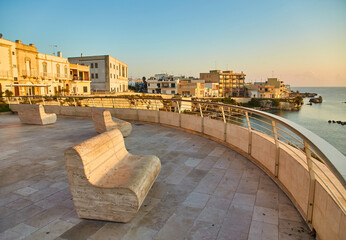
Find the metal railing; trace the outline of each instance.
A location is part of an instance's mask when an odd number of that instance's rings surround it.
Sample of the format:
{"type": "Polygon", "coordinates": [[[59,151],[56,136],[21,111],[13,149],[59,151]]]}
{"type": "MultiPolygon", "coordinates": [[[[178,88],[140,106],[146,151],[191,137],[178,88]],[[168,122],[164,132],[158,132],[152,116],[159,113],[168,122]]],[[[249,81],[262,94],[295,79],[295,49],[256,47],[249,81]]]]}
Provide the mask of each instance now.
{"type": "MultiPolygon", "coordinates": [[[[306,221],[311,224],[314,200],[315,188],[315,182],[317,178],[323,183],[345,214],[345,194],[346,157],[324,140],[308,130],[293,122],[278,116],[258,110],[232,105],[214,102],[192,100],[174,99],[164,99],[159,96],[146,98],[141,96],[131,97],[101,96],[103,97],[80,97],[76,96],[64,97],[55,97],[39,96],[29,97],[26,96],[22,97],[7,97],[8,103],[22,103],[35,104],[40,103],[50,105],[73,106],[99,107],[108,108],[128,108],[175,112],[179,114],[191,114],[198,115],[205,119],[206,117],[241,126],[248,130],[251,136],[251,132],[261,133],[269,136],[275,145],[277,150],[276,155],[274,176],[278,179],[279,159],[278,148],[284,147],[290,151],[301,163],[305,165],[309,172],[310,178],[309,197],[308,201],[306,221]],[[328,168],[332,175],[324,169],[328,168]]],[[[251,147],[249,147],[249,154],[251,154],[251,147]]]]}

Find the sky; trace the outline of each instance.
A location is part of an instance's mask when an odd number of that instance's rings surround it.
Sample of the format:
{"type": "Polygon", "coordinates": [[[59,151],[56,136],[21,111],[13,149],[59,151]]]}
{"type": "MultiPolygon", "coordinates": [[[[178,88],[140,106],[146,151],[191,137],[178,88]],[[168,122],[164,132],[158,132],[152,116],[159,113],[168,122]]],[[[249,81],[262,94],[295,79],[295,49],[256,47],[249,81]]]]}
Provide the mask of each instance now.
{"type": "Polygon", "coordinates": [[[346,86],[346,0],[221,0],[208,1],[200,0],[177,0],[137,1],[133,0],[111,1],[100,0],[66,1],[37,0],[33,1],[0,0],[0,31],[5,39],[13,41],[19,39],[25,44],[34,43],[39,52],[50,54],[57,51],[62,51],[64,57],[96,55],[110,55],[129,65],[129,77],[135,78],[144,76],[149,77],[157,73],[166,73],[199,77],[199,73],[215,69],[228,70],[246,73],[246,82],[265,81],[267,77],[277,77],[292,86],[346,86]],[[57,48],[50,47],[57,44],[57,48]]]}

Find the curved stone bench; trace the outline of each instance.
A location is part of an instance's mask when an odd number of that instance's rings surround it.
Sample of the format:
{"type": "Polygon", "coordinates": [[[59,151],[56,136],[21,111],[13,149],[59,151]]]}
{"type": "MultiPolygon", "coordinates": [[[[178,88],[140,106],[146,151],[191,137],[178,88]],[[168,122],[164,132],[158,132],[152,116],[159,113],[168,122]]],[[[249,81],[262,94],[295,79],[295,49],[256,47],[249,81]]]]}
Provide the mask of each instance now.
{"type": "Polygon", "coordinates": [[[57,119],[56,114],[52,113],[53,114],[49,114],[45,113],[44,108],[42,105],[19,104],[15,106],[15,110],[18,111],[18,115],[20,119],[21,122],[27,124],[33,124],[42,125],[51,124],[55,123],[57,119]]]}
{"type": "Polygon", "coordinates": [[[77,213],[80,218],[103,220],[119,222],[128,222],[135,216],[161,169],[161,164],[159,158],[152,155],[140,156],[132,155],[126,150],[122,134],[117,128],[99,135],[88,140],[65,151],[65,160],[68,179],[72,196],[77,213]]]}
{"type": "Polygon", "coordinates": [[[124,137],[126,137],[130,135],[132,130],[132,126],[131,123],[118,119],[112,117],[110,112],[106,110],[98,108],[92,108],[92,118],[95,128],[98,133],[102,133],[113,129],[119,129],[124,137]]]}

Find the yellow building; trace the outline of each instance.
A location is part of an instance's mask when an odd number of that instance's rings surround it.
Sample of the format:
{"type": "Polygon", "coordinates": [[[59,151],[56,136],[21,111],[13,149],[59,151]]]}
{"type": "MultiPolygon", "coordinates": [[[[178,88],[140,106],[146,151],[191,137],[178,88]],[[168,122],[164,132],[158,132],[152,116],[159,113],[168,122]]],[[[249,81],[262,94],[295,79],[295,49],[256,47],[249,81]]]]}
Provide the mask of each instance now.
{"type": "Polygon", "coordinates": [[[273,85],[268,85],[264,83],[265,84],[259,84],[257,85],[258,91],[258,97],[261,98],[275,98],[275,86],[273,85]]]}
{"type": "Polygon", "coordinates": [[[0,39],[0,92],[5,92],[6,90],[10,91],[13,89],[10,85],[14,83],[14,80],[18,83],[17,57],[15,57],[16,51],[16,44],[13,42],[8,40],[2,39],[0,39]]]}
{"type": "Polygon", "coordinates": [[[178,94],[179,94],[183,96],[191,96],[200,97],[204,97],[205,88],[204,87],[204,83],[196,82],[192,82],[189,80],[180,80],[180,82],[178,84],[178,94]]]}
{"type": "Polygon", "coordinates": [[[70,64],[70,79],[71,79],[70,84],[68,87],[71,95],[76,95],[90,94],[90,71],[89,66],[85,66],[76,64],[70,64]]]}
{"type": "Polygon", "coordinates": [[[205,80],[205,83],[219,83],[219,96],[222,97],[244,97],[245,95],[245,90],[244,86],[245,76],[246,76],[243,72],[241,73],[235,73],[232,71],[228,71],[214,70],[210,70],[210,72],[208,73],[200,73],[200,78],[201,80],[205,80]]]}
{"type": "Polygon", "coordinates": [[[7,90],[12,92],[14,96],[53,95],[87,94],[90,94],[90,80],[89,73],[90,71],[88,66],[76,67],[77,71],[83,72],[83,79],[73,80],[70,71],[70,64],[66,58],[63,58],[61,52],[58,52],[58,56],[54,56],[46,54],[39,53],[34,44],[24,45],[19,39],[14,42],[0,38],[0,91],[4,92],[7,90]],[[74,88],[77,92],[71,92],[74,88]]]}

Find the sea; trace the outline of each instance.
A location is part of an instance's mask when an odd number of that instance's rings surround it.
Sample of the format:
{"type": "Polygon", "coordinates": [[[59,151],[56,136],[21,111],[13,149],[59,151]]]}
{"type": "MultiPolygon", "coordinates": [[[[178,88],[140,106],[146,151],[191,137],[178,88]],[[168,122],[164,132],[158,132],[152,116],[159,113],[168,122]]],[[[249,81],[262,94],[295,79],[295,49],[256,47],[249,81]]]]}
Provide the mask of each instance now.
{"type": "Polygon", "coordinates": [[[346,156],[346,125],[343,125],[335,123],[328,123],[329,120],[340,121],[346,122],[346,87],[291,87],[292,90],[296,91],[314,93],[316,93],[323,98],[323,102],[318,104],[307,105],[309,102],[309,98],[304,98],[304,104],[299,111],[286,111],[280,110],[270,111],[272,113],[292,121],[300,125],[313,132],[328,142],[346,156]]]}

